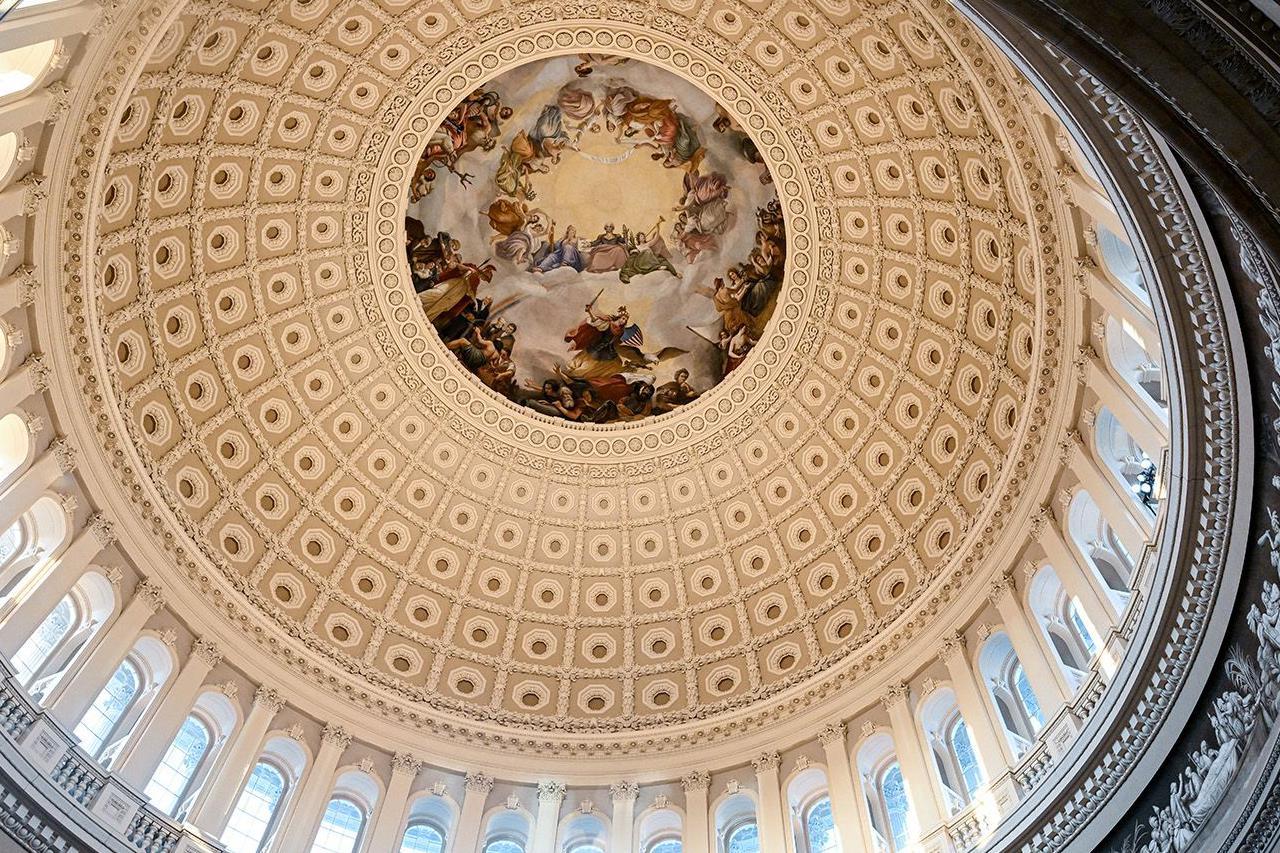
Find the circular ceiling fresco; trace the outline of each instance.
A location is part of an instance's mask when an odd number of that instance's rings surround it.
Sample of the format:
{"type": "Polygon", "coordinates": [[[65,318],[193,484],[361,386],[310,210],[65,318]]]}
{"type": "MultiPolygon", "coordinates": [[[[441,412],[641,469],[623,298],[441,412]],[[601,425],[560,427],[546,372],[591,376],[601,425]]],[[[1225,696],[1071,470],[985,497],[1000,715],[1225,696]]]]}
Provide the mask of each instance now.
{"type": "Polygon", "coordinates": [[[772,176],[757,146],[727,110],[683,78],[648,63],[619,56],[588,54],[544,59],[512,69],[468,95],[448,113],[422,151],[410,187],[405,239],[410,271],[421,308],[449,351],[486,387],[540,415],[583,423],[631,421],[675,410],[711,389],[745,360],[772,316],[782,283],[786,252],[785,225],[772,176]]]}

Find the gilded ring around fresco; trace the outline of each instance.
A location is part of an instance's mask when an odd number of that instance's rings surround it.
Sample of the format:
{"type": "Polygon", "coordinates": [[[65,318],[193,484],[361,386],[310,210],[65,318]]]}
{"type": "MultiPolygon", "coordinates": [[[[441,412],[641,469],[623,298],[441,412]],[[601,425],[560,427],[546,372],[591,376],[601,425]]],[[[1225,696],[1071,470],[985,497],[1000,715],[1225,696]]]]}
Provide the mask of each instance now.
{"type": "Polygon", "coordinates": [[[585,424],[630,421],[670,412],[696,399],[741,365],[761,338],[778,302],[786,258],[786,230],[772,175],[752,139],[723,107],[688,81],[640,60],[601,53],[541,59],[510,70],[464,97],[447,115],[421,151],[409,188],[405,238],[409,267],[420,308],[448,350],[481,383],[520,406],[549,417],[585,424]]]}

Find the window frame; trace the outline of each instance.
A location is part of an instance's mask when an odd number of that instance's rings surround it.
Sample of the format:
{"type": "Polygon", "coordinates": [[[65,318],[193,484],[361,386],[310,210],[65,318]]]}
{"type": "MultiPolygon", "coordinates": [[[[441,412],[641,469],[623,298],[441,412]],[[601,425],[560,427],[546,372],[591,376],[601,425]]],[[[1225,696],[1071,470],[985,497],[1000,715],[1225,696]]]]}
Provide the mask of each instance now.
{"type": "MultiPolygon", "coordinates": [[[[159,767],[163,765],[166,758],[189,721],[193,720],[204,729],[207,739],[202,753],[185,781],[182,790],[176,794],[172,810],[162,809],[147,797],[145,790],[150,786],[150,782],[143,788],[143,794],[155,808],[173,819],[179,819],[178,814],[183,805],[191,796],[196,785],[203,782],[203,771],[207,769],[221,740],[218,728],[212,719],[198,708],[193,708],[187,715],[162,755],[159,767]]],[[[156,778],[153,771],[152,779],[156,778]]]]}
{"type": "Polygon", "coordinates": [[[123,659],[97,693],[91,703],[73,729],[73,736],[81,747],[95,762],[99,762],[105,751],[115,742],[126,719],[131,716],[141,698],[152,689],[148,669],[136,654],[130,653],[123,659]],[[126,703],[112,721],[106,732],[101,735],[99,743],[92,749],[87,748],[75,733],[84,723],[85,716],[97,706],[99,700],[108,689],[119,671],[126,667],[133,671],[135,682],[135,686],[126,703]]]}
{"type": "Polygon", "coordinates": [[[421,817],[416,817],[410,819],[405,825],[400,837],[398,853],[404,853],[404,842],[410,831],[419,827],[425,827],[437,833],[441,840],[441,852],[448,851],[449,836],[437,821],[421,817]]]}
{"type": "MultiPolygon", "coordinates": [[[[264,766],[274,771],[281,778],[281,789],[272,807],[271,817],[267,822],[259,839],[254,853],[260,853],[273,839],[278,830],[295,782],[287,766],[281,760],[267,753],[262,753],[255,761],[249,773],[237,793],[222,833],[225,833],[236,813],[241,801],[259,767],[264,766]]],[[[220,833],[219,841],[224,843],[220,833]]]]}
{"type": "Polygon", "coordinates": [[[350,849],[347,853],[360,853],[368,832],[372,810],[362,798],[345,789],[336,789],[331,792],[312,837],[308,850],[312,853],[331,853],[331,851],[317,849],[319,835],[325,824],[325,818],[335,802],[344,802],[350,804],[356,811],[360,818],[360,823],[350,849]]]}

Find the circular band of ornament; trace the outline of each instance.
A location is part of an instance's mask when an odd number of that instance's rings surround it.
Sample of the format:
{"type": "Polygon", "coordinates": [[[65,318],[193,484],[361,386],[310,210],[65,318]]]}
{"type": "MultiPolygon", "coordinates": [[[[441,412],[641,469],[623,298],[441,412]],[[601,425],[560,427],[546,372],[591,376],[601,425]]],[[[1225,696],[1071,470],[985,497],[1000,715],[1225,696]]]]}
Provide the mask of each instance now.
{"type": "Polygon", "coordinates": [[[367,239],[370,247],[369,270],[363,269],[357,257],[356,284],[363,289],[371,280],[386,329],[383,355],[395,361],[410,390],[423,394],[433,411],[465,412],[489,437],[519,449],[575,458],[667,452],[681,446],[712,440],[725,431],[740,432],[775,395],[770,389],[801,373],[814,354],[815,331],[831,320],[830,281],[837,275],[835,251],[819,248],[834,239],[833,210],[819,216],[810,179],[822,173],[802,174],[791,165],[804,159],[783,128],[799,126],[794,117],[775,115],[754,90],[714,60],[672,40],[655,35],[584,27],[571,30],[513,35],[462,58],[425,85],[412,103],[394,102],[381,122],[394,128],[384,154],[374,172],[370,195],[375,201],[367,233],[358,233],[363,223],[353,222],[353,240],[367,239]],[[690,81],[714,99],[741,128],[748,129],[773,179],[786,221],[788,248],[783,282],[771,324],[742,367],[694,401],[670,413],[635,423],[585,425],[550,418],[481,390],[434,333],[417,308],[402,237],[409,187],[420,152],[451,109],[467,95],[507,72],[535,59],[597,51],[656,63],[690,81]],[[625,430],[626,436],[600,434],[625,430]]]}

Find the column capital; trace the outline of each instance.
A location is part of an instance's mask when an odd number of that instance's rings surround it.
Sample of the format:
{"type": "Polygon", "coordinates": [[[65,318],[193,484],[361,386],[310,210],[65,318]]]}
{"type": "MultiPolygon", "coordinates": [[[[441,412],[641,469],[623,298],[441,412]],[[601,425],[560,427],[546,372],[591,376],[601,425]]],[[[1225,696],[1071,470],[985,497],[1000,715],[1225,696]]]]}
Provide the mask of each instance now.
{"type": "Polygon", "coordinates": [[[60,80],[56,80],[45,87],[44,91],[48,97],[48,109],[46,121],[50,123],[58,123],[70,108],[71,92],[67,84],[60,80]]]}
{"type": "Polygon", "coordinates": [[[846,725],[842,722],[825,725],[818,735],[819,742],[825,747],[837,743],[844,743],[846,736],[846,725]]]}
{"type": "MultiPolygon", "coordinates": [[[[47,198],[48,193],[46,187],[47,177],[37,171],[31,171],[15,185],[22,190],[22,202],[23,214],[27,216],[34,215],[47,198]]],[[[60,41],[59,50],[65,50],[60,41]]]]}
{"type": "Polygon", "coordinates": [[[539,802],[553,802],[557,805],[562,802],[566,794],[566,787],[563,783],[554,781],[543,781],[538,783],[538,796],[539,802]]]}
{"type": "Polygon", "coordinates": [[[259,686],[255,692],[253,702],[254,706],[262,706],[268,708],[274,713],[280,711],[285,703],[283,698],[277,690],[266,686],[259,686]]]}
{"type": "Polygon", "coordinates": [[[345,749],[350,743],[352,738],[349,732],[341,726],[331,723],[325,725],[321,735],[321,740],[322,744],[332,745],[340,749],[345,749]]]}
{"type": "Polygon", "coordinates": [[[1033,512],[1029,520],[1029,531],[1032,539],[1037,539],[1043,534],[1047,527],[1053,520],[1052,513],[1049,507],[1042,505],[1033,512]]]}
{"type": "Polygon", "coordinates": [[[192,649],[192,656],[199,659],[207,664],[211,668],[215,667],[222,661],[223,657],[219,647],[211,640],[201,637],[194,642],[192,649]]]}
{"type": "Polygon", "coordinates": [[[165,606],[166,601],[163,589],[149,579],[143,579],[135,588],[134,595],[135,599],[139,599],[155,613],[165,606]]]}
{"type": "Polygon", "coordinates": [[[495,780],[491,775],[477,771],[466,773],[465,782],[465,786],[467,791],[486,794],[490,792],[495,784],[495,780]]]}
{"type": "Polygon", "coordinates": [[[113,522],[101,512],[95,512],[89,516],[86,522],[86,528],[94,537],[102,548],[107,547],[117,541],[113,522]]]}
{"type": "Polygon", "coordinates": [[[756,757],[752,762],[755,772],[759,774],[772,770],[775,771],[780,767],[780,756],[778,752],[774,751],[767,751],[756,757]]]}
{"type": "Polygon", "coordinates": [[[966,649],[965,639],[963,633],[959,631],[955,631],[945,635],[942,639],[940,647],[940,656],[945,663],[949,663],[954,659],[958,657],[962,657],[966,649]]]}
{"type": "Polygon", "coordinates": [[[615,802],[634,802],[638,796],[639,788],[638,784],[633,781],[622,781],[612,784],[610,787],[611,799],[615,802]]]}
{"type": "Polygon", "coordinates": [[[42,353],[33,353],[28,355],[23,364],[30,374],[30,383],[34,391],[43,392],[49,387],[50,375],[50,367],[42,353]]]}
{"type": "Polygon", "coordinates": [[[882,704],[886,711],[891,713],[897,708],[906,704],[909,694],[909,687],[903,682],[899,681],[888,686],[881,700],[882,704]]]}
{"type": "Polygon", "coordinates": [[[18,282],[18,304],[23,307],[34,305],[40,290],[39,282],[35,275],[34,267],[24,264],[13,271],[10,276],[18,282]]]}
{"type": "Polygon", "coordinates": [[[50,443],[48,451],[54,458],[63,474],[68,474],[75,470],[77,463],[77,452],[73,445],[65,438],[61,437],[50,443]]]}
{"type": "Polygon", "coordinates": [[[392,770],[393,774],[409,775],[411,778],[417,775],[423,764],[422,760],[409,753],[400,752],[396,752],[393,757],[392,762],[392,770]]]}
{"type": "Polygon", "coordinates": [[[998,605],[1003,598],[1007,595],[1012,595],[1015,589],[1014,581],[1011,574],[1001,572],[992,578],[988,591],[988,596],[991,602],[998,605]]]}
{"type": "Polygon", "coordinates": [[[701,791],[705,792],[709,789],[711,777],[709,771],[703,770],[697,770],[686,774],[681,780],[681,785],[686,794],[696,791],[701,791]]]}

